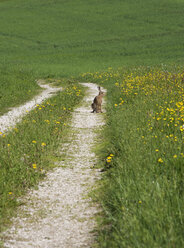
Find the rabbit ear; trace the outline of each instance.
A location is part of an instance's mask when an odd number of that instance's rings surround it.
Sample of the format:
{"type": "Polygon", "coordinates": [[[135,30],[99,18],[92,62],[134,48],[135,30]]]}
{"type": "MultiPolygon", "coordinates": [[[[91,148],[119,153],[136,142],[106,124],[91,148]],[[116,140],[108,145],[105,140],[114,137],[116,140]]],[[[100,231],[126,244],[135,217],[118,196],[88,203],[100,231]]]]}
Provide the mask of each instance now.
{"type": "Polygon", "coordinates": [[[99,91],[101,91],[101,87],[99,85],[98,87],[99,91]]]}

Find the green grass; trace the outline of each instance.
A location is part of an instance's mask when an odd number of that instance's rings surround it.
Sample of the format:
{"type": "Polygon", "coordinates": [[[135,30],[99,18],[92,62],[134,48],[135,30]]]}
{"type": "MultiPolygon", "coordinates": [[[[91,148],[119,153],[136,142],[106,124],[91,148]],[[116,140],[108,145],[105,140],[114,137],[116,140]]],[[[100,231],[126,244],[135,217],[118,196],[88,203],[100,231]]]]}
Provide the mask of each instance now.
{"type": "Polygon", "coordinates": [[[52,168],[56,160],[59,160],[58,148],[66,134],[67,130],[67,126],[73,109],[79,102],[83,94],[81,91],[81,86],[79,86],[74,82],[65,82],[63,81],[59,83],[65,87],[64,90],[45,102],[39,105],[36,109],[28,113],[21,123],[20,123],[7,134],[0,135],[0,194],[1,198],[0,205],[0,232],[4,229],[9,222],[10,217],[15,213],[15,208],[21,203],[17,201],[18,197],[25,193],[28,188],[36,185],[38,181],[44,177],[47,169],[52,168]]]}
{"type": "Polygon", "coordinates": [[[183,29],[183,11],[184,1],[162,0],[121,1],[93,0],[86,1],[84,0],[71,0],[67,1],[61,0],[49,0],[41,1],[31,0],[29,1],[17,0],[0,1],[1,14],[0,15],[1,20],[0,25],[0,52],[1,56],[0,65],[0,84],[1,88],[0,97],[0,112],[3,113],[7,108],[20,103],[22,101],[30,98],[35,92],[36,88],[35,79],[43,77],[66,77],[77,76],[82,72],[93,72],[110,67],[116,68],[123,65],[153,65],[165,63],[170,64],[183,64],[183,42],[184,38],[183,29]],[[32,94],[26,94],[30,89],[32,94]],[[21,87],[18,86],[21,81],[21,87]]]}
{"type": "Polygon", "coordinates": [[[184,74],[178,69],[170,72],[163,67],[161,70],[157,68],[137,67],[129,71],[126,69],[112,70],[91,74],[81,76],[90,81],[95,81],[104,86],[108,89],[107,97],[108,101],[107,106],[107,124],[104,130],[103,137],[104,143],[100,151],[100,159],[105,171],[102,182],[99,187],[99,191],[97,199],[101,204],[103,211],[101,224],[99,226],[99,247],[173,247],[184,247],[183,230],[184,213],[183,209],[184,199],[183,183],[184,139],[184,97],[184,84],[183,86],[184,74]]]}
{"type": "MultiPolygon", "coordinates": [[[[175,81],[176,74],[183,71],[184,49],[183,16],[184,0],[116,0],[112,1],[106,0],[52,0],[31,0],[27,1],[19,0],[5,0],[0,2],[0,52],[1,56],[0,65],[0,115],[10,108],[29,99],[39,90],[34,79],[41,78],[63,78],[78,77],[79,73],[83,75],[79,79],[96,81],[108,89],[107,100],[107,125],[104,131],[104,146],[101,150],[101,158],[103,166],[110,168],[106,172],[102,183],[99,201],[103,208],[103,222],[99,228],[99,247],[182,247],[184,242],[182,236],[183,212],[183,186],[181,177],[183,172],[183,134],[180,130],[183,120],[176,119],[182,114],[175,104],[183,101],[180,90],[184,88],[179,78],[175,81]],[[161,78],[148,78],[147,82],[141,77],[154,69],[158,72],[159,67],[164,71],[165,81],[161,78]],[[132,80],[133,92],[129,84],[124,84],[132,71],[134,76],[132,80]],[[140,85],[134,85],[135,75],[144,82],[145,89],[140,85]],[[172,71],[172,75],[168,80],[166,71],[172,71]],[[175,113],[166,109],[176,108],[175,113]],[[115,155],[107,159],[111,153],[115,155]],[[124,70],[116,69],[123,66],[124,70]],[[182,66],[178,70],[177,65],[182,66]]],[[[32,111],[18,127],[5,137],[0,137],[1,226],[6,223],[7,216],[11,216],[17,197],[23,193],[26,188],[36,184],[42,173],[43,165],[49,167],[50,159],[44,155],[49,152],[49,157],[58,156],[53,152],[62,136],[65,120],[69,118],[70,112],[79,99],[74,92],[70,96],[64,91],[49,101],[51,105],[47,104],[40,110],[32,111]],[[62,125],[55,123],[62,116],[62,125]],[[67,104],[67,111],[63,109],[65,105],[65,100],[67,104]],[[62,128],[56,130],[57,125],[62,128]],[[31,143],[34,139],[38,143],[31,143]],[[32,168],[35,163],[37,168],[32,168]],[[46,146],[40,145],[46,142],[46,146]],[[32,122],[33,117],[36,123],[32,122]]]]}
{"type": "Polygon", "coordinates": [[[17,1],[8,0],[0,3],[1,11],[0,16],[1,20],[0,27],[1,47],[0,45],[1,59],[1,63],[10,64],[14,66],[20,65],[33,70],[35,74],[46,76],[51,75],[69,76],[88,71],[94,71],[112,66],[116,67],[124,65],[130,65],[170,63],[183,63],[183,42],[184,38],[183,29],[183,10],[184,4],[182,1],[162,0],[121,1],[91,0],[64,1],[58,0],[53,1],[47,0],[43,1],[29,0],[31,1],[15,0],[17,1]]]}
{"type": "Polygon", "coordinates": [[[0,115],[4,114],[3,113],[8,111],[10,107],[13,107],[18,105],[32,98],[38,92],[40,88],[37,84],[31,72],[27,72],[21,69],[17,70],[12,68],[4,67],[0,67],[0,115]]]}

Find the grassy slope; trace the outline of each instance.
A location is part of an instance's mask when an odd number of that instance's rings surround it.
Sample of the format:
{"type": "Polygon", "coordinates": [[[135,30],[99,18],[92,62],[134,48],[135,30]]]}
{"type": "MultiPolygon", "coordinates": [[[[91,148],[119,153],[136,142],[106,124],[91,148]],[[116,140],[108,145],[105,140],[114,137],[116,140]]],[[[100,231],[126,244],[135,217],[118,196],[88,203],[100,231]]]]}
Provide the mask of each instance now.
{"type": "Polygon", "coordinates": [[[183,51],[182,49],[184,37],[183,31],[183,14],[182,9],[184,5],[181,1],[176,3],[172,1],[160,0],[128,1],[121,1],[91,0],[63,1],[59,0],[51,1],[50,0],[40,1],[33,0],[29,1],[18,0],[14,1],[9,0],[1,3],[1,11],[0,15],[1,21],[0,26],[1,48],[0,46],[1,58],[1,63],[16,65],[23,65],[27,68],[33,68],[35,73],[46,75],[52,74],[64,76],[75,75],[81,72],[93,71],[111,66],[115,67],[123,65],[138,64],[149,64],[172,62],[183,63],[183,51]]]}
{"type": "MultiPolygon", "coordinates": [[[[76,75],[81,72],[101,70],[110,66],[116,67],[124,65],[172,63],[183,63],[183,42],[184,38],[183,27],[183,11],[184,4],[181,0],[176,2],[163,0],[122,1],[90,0],[65,1],[57,0],[53,1],[49,0],[41,1],[32,0],[28,1],[18,0],[14,1],[8,0],[6,1],[0,1],[0,41],[0,52],[1,56],[0,65],[0,74],[1,94],[8,100],[5,107],[0,102],[1,113],[5,111],[6,107],[12,106],[31,97],[24,93],[30,89],[33,95],[36,91],[36,85],[33,80],[37,77],[64,76],[76,75]],[[8,91],[8,87],[12,88],[13,84],[17,84],[16,79],[25,83],[25,89],[20,90],[17,86],[18,96],[14,88],[15,95],[8,91]],[[5,80],[7,87],[1,87],[5,80]],[[4,74],[9,74],[9,79],[5,78],[4,74]],[[24,81],[25,76],[32,79],[24,81]],[[15,81],[13,78],[10,74],[15,74],[15,81]]],[[[5,102],[1,97],[0,101],[5,102]]]]}
{"type": "MultiPolygon", "coordinates": [[[[172,63],[183,63],[183,42],[184,38],[183,27],[183,14],[182,10],[184,5],[181,1],[174,2],[165,0],[124,1],[89,0],[65,1],[57,0],[53,1],[49,0],[41,1],[32,0],[28,1],[18,0],[14,1],[8,0],[6,1],[0,1],[0,41],[0,52],[1,56],[0,65],[0,72],[1,95],[5,96],[4,98],[9,99],[4,106],[0,102],[1,113],[5,111],[6,107],[12,106],[21,102],[20,99],[28,99],[30,95],[25,94],[27,90],[31,90],[33,95],[36,91],[36,85],[33,80],[37,77],[41,77],[60,76],[64,77],[73,75],[75,76],[82,72],[99,70],[111,66],[116,67],[124,65],[172,63]],[[12,94],[12,84],[17,84],[16,77],[18,81],[24,81],[25,88],[20,90],[19,87],[13,89],[16,95],[12,94]],[[2,87],[5,80],[7,87],[2,87]],[[10,74],[15,74],[15,81],[13,78],[10,74]],[[30,80],[24,80],[25,77],[30,78],[30,80]],[[9,74],[9,80],[5,75],[9,74]],[[10,87],[10,93],[8,93],[8,87],[10,87]],[[17,98],[17,91],[19,91],[17,98]]],[[[2,97],[0,101],[5,102],[2,97]]]]}

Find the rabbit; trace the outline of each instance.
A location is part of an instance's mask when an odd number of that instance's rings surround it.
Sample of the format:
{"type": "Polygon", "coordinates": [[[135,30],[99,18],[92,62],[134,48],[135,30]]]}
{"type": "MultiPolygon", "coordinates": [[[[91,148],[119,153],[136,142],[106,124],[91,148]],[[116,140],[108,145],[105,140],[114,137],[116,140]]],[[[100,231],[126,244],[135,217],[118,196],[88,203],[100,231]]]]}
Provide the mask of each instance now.
{"type": "Polygon", "coordinates": [[[97,95],[94,99],[92,104],[91,105],[92,109],[93,109],[92,113],[96,112],[97,113],[102,113],[101,107],[102,103],[102,97],[104,96],[104,92],[102,92],[100,86],[98,86],[99,91],[99,95],[97,95]]]}

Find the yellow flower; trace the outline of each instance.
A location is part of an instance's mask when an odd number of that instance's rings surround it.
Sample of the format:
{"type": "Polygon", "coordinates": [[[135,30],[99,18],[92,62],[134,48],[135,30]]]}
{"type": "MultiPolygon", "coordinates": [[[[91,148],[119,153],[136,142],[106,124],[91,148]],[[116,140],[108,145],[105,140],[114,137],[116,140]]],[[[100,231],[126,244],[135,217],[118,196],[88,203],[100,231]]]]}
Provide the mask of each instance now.
{"type": "Polygon", "coordinates": [[[32,142],[33,143],[37,143],[34,139],[32,142]]]}
{"type": "Polygon", "coordinates": [[[154,151],[158,152],[160,150],[157,149],[154,151]]]}
{"type": "Polygon", "coordinates": [[[37,167],[37,165],[36,164],[32,164],[33,169],[36,169],[37,167]]]}
{"type": "Polygon", "coordinates": [[[12,145],[8,144],[6,145],[9,147],[12,145]]]}
{"type": "Polygon", "coordinates": [[[42,147],[46,146],[46,143],[42,142],[41,146],[44,146],[42,147]]]}
{"type": "Polygon", "coordinates": [[[176,153],[173,157],[173,158],[177,158],[177,157],[176,153]]]}
{"type": "Polygon", "coordinates": [[[183,132],[184,130],[184,125],[182,126],[180,126],[180,131],[183,132]]]}
{"type": "Polygon", "coordinates": [[[7,193],[10,195],[11,195],[14,193],[12,192],[7,193]]]}
{"type": "Polygon", "coordinates": [[[138,203],[141,204],[142,204],[142,201],[140,199],[138,203]]]}
{"type": "Polygon", "coordinates": [[[110,154],[111,157],[115,156],[113,155],[115,154],[110,154]]]}
{"type": "Polygon", "coordinates": [[[158,161],[159,163],[163,163],[163,159],[161,158],[159,158],[158,161]]]}
{"type": "Polygon", "coordinates": [[[2,132],[0,132],[0,135],[2,135],[2,132]]]}
{"type": "Polygon", "coordinates": [[[117,105],[119,104],[114,104],[115,107],[119,106],[117,105]]]}

